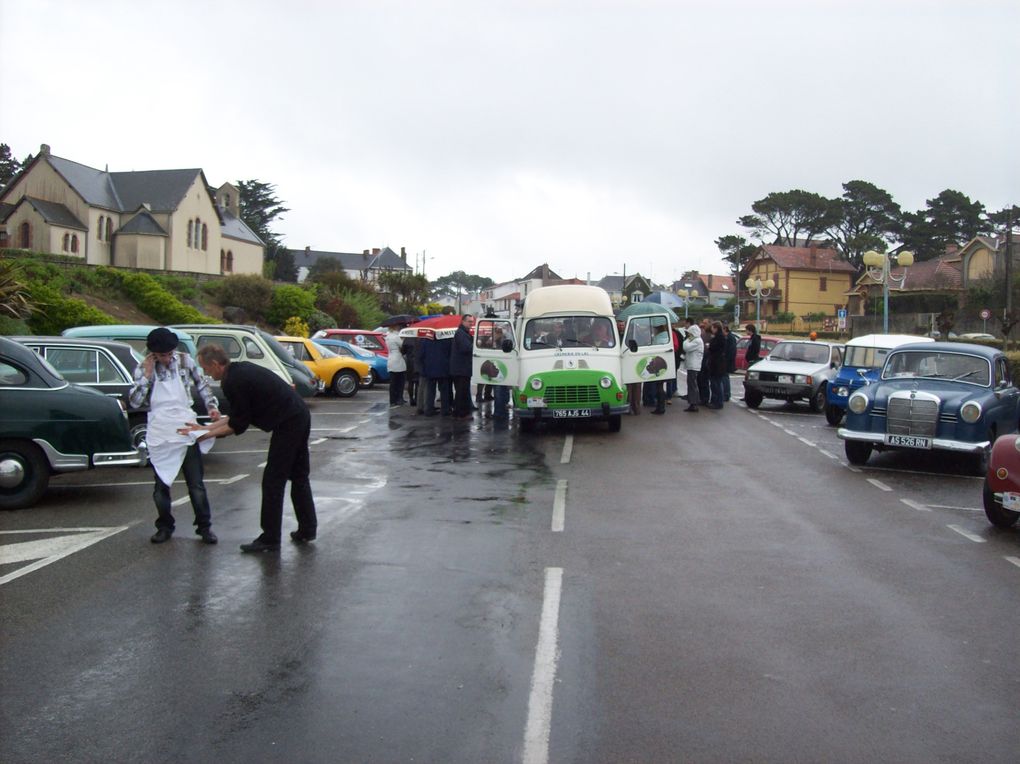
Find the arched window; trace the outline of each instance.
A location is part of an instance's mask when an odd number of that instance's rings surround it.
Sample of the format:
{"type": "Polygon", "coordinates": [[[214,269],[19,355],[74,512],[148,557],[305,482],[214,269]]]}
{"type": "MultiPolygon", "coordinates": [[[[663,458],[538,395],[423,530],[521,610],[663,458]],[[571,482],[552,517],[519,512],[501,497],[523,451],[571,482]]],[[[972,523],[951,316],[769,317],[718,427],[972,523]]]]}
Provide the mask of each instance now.
{"type": "Polygon", "coordinates": [[[66,252],[69,251],[70,239],[70,235],[66,232],[63,237],[62,246],[62,250],[66,252]]]}
{"type": "Polygon", "coordinates": [[[71,236],[71,252],[76,254],[79,250],[78,236],[76,234],[71,236]]]}
{"type": "Polygon", "coordinates": [[[105,239],[109,242],[112,238],[112,218],[108,217],[106,218],[105,239]]]}
{"type": "Polygon", "coordinates": [[[97,240],[103,240],[104,226],[105,217],[101,215],[99,221],[97,228],[96,235],[97,240]]]}
{"type": "Polygon", "coordinates": [[[233,255],[232,251],[227,251],[227,257],[226,272],[231,273],[233,272],[233,255]]]}
{"type": "Polygon", "coordinates": [[[193,230],[194,222],[191,220],[188,221],[187,240],[187,247],[190,248],[192,247],[193,235],[193,230]]]}
{"type": "Polygon", "coordinates": [[[25,249],[31,249],[31,225],[26,221],[21,224],[20,228],[19,247],[25,249]]]}
{"type": "Polygon", "coordinates": [[[201,229],[202,233],[201,238],[201,249],[206,252],[208,248],[208,230],[207,225],[203,223],[201,229]]]}
{"type": "Polygon", "coordinates": [[[226,262],[226,258],[225,251],[221,248],[220,257],[220,271],[222,274],[225,270],[226,262]]]}

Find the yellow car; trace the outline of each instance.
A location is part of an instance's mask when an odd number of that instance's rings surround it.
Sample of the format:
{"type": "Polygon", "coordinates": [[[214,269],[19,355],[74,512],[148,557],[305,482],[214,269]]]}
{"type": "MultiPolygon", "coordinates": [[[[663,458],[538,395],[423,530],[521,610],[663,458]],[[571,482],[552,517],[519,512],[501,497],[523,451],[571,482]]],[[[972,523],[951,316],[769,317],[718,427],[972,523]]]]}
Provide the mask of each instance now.
{"type": "Polygon", "coordinates": [[[353,397],[361,385],[370,385],[372,381],[371,369],[367,363],[348,357],[339,356],[327,348],[319,345],[307,338],[287,336],[278,336],[274,338],[297,360],[302,362],[339,397],[353,397]]]}

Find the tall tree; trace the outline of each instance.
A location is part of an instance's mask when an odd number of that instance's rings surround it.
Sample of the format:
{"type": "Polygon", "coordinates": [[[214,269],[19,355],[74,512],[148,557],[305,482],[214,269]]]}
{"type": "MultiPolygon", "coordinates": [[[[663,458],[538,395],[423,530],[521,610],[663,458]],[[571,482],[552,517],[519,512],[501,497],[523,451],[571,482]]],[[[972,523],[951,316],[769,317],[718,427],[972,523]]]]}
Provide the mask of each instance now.
{"type": "Polygon", "coordinates": [[[248,181],[237,181],[239,192],[239,207],[242,220],[266,243],[266,261],[273,264],[271,277],[286,281],[296,281],[297,271],[293,257],[283,245],[278,236],[271,227],[277,218],[282,218],[283,214],[289,211],[275,195],[276,186],[253,179],[248,181]]]}
{"type": "Polygon", "coordinates": [[[432,294],[437,294],[445,291],[464,292],[475,292],[493,285],[495,283],[491,278],[467,273],[463,271],[456,271],[436,279],[431,282],[432,294]]]}
{"type": "Polygon", "coordinates": [[[714,242],[726,261],[730,264],[731,275],[737,277],[747,263],[757,250],[758,246],[748,242],[744,237],[737,235],[727,235],[721,237],[714,242]]]}
{"type": "Polygon", "coordinates": [[[799,240],[810,240],[825,232],[832,224],[834,212],[832,203],[822,195],[796,189],[785,192],[773,192],[752,204],[753,214],[743,216],[737,220],[737,224],[749,229],[754,237],[762,240],[773,239],[774,243],[787,246],[796,246],[799,240]]]}
{"type": "Polygon", "coordinates": [[[885,251],[888,242],[894,234],[902,214],[899,206],[888,192],[866,181],[854,180],[843,184],[844,193],[841,198],[832,201],[833,219],[826,233],[833,241],[845,259],[859,269],[863,266],[863,253],[869,250],[885,251]]]}
{"type": "Polygon", "coordinates": [[[418,313],[424,308],[428,301],[430,294],[430,285],[428,280],[424,275],[399,272],[384,272],[379,275],[378,282],[381,289],[385,293],[381,302],[383,309],[396,313],[418,313]]]}
{"type": "Polygon", "coordinates": [[[950,244],[962,245],[976,236],[991,231],[990,224],[984,216],[984,205],[978,201],[972,202],[964,193],[948,189],[943,191],[935,198],[926,201],[926,209],[913,213],[906,213],[902,216],[899,229],[900,239],[907,248],[913,250],[919,261],[941,256],[950,244]]]}
{"type": "Polygon", "coordinates": [[[11,179],[13,179],[23,167],[22,163],[18,162],[13,156],[9,145],[3,142],[0,146],[0,189],[5,188],[11,179]]]}

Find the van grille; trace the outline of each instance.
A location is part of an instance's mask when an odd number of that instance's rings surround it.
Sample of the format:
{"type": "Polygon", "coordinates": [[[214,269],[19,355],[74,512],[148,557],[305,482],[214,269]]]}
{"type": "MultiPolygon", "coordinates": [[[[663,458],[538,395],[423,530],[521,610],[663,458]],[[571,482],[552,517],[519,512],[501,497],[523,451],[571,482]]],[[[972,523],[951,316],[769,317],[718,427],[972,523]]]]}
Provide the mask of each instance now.
{"type": "Polygon", "coordinates": [[[892,398],[888,401],[887,422],[887,434],[934,437],[936,432],[936,426],[939,416],[939,405],[937,401],[915,399],[905,398],[892,398]]]}
{"type": "Polygon", "coordinates": [[[546,388],[544,397],[547,405],[588,405],[601,403],[597,385],[578,385],[576,386],[551,386],[546,388]]]}

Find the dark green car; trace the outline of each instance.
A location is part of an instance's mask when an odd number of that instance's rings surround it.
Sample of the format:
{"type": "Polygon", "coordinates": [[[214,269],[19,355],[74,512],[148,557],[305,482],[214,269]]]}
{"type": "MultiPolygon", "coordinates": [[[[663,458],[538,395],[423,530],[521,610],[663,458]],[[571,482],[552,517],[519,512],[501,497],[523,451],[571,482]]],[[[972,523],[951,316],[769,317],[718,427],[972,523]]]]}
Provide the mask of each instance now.
{"type": "Polygon", "coordinates": [[[0,337],[0,509],[16,509],[30,506],[37,502],[47,488],[50,474],[88,469],[100,466],[135,466],[144,458],[132,444],[126,413],[118,401],[91,389],[70,384],[53,368],[29,349],[5,337],[0,337]]]}

